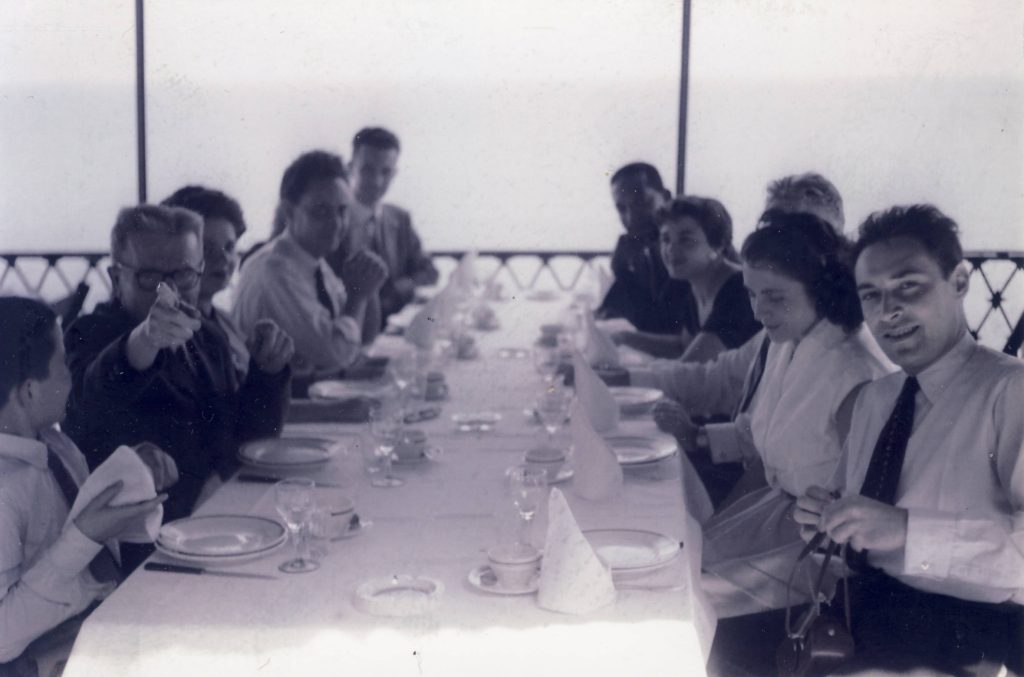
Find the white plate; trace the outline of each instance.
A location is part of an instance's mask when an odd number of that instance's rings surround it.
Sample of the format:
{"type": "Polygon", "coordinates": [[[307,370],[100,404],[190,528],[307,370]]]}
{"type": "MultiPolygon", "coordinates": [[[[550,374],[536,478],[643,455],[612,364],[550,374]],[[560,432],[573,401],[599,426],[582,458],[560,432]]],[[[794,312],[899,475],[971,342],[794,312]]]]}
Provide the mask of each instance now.
{"type": "Polygon", "coordinates": [[[648,413],[656,402],[663,397],[663,392],[659,389],[635,387],[612,387],[608,389],[619,406],[622,413],[628,416],[642,415],[648,413]]]}
{"type": "Polygon", "coordinates": [[[437,460],[443,453],[442,449],[436,446],[428,445],[419,456],[411,457],[407,457],[395,456],[392,463],[401,466],[406,466],[419,465],[431,461],[437,460]]]}
{"type": "Polygon", "coordinates": [[[386,395],[390,387],[389,383],[376,380],[371,381],[355,380],[325,380],[309,385],[308,396],[315,399],[322,399],[343,400],[358,397],[364,397],[379,398],[386,395]]]}
{"type": "Polygon", "coordinates": [[[539,588],[539,571],[524,588],[507,588],[500,586],[495,575],[489,565],[482,565],[469,572],[468,579],[470,584],[477,589],[490,594],[513,596],[531,594],[536,592],[539,588]]]}
{"type": "Polygon", "coordinates": [[[239,460],[246,465],[268,469],[282,469],[296,467],[312,467],[326,463],[336,454],[337,441],[324,438],[302,437],[288,437],[284,438],[269,438],[248,443],[240,448],[238,454],[239,460]]]}
{"type": "Polygon", "coordinates": [[[407,575],[396,575],[389,578],[375,579],[359,585],[354,594],[353,604],[359,610],[372,615],[396,617],[419,615],[429,612],[435,605],[437,600],[444,590],[443,583],[430,578],[407,575]]]}
{"type": "Polygon", "coordinates": [[[500,413],[490,412],[480,412],[476,413],[465,413],[452,415],[452,420],[455,424],[458,431],[463,432],[487,432],[493,430],[502,417],[500,413]]]}
{"type": "Polygon", "coordinates": [[[649,531],[629,529],[598,529],[583,532],[598,556],[603,561],[611,568],[613,575],[629,575],[645,573],[664,566],[677,557],[680,550],[679,542],[665,535],[649,531]]]}
{"type": "Polygon", "coordinates": [[[652,463],[672,456],[678,449],[676,441],[672,437],[665,435],[650,436],[628,435],[612,435],[603,437],[616,455],[620,465],[631,466],[652,463]]]}
{"type": "Polygon", "coordinates": [[[281,524],[273,520],[260,517],[228,515],[211,515],[180,519],[162,526],[155,544],[160,552],[185,561],[212,564],[236,564],[262,557],[283,545],[287,538],[287,532],[281,524]]]}

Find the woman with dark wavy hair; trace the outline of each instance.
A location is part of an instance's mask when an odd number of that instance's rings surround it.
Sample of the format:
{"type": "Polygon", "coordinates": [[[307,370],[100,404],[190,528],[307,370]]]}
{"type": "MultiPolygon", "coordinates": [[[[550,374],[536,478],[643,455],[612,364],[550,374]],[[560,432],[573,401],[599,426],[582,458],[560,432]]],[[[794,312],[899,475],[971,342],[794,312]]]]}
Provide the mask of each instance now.
{"type": "MultiPolygon", "coordinates": [[[[858,390],[866,383],[893,369],[865,328],[848,256],[849,244],[817,216],[769,211],[762,217],[760,228],[747,238],[742,249],[743,277],[755,313],[770,340],[763,373],[744,425],[731,428],[746,439],[734,446],[741,458],[716,456],[716,451],[729,445],[709,445],[714,462],[743,460],[754,468],[763,465],[764,485],[744,495],[718,512],[704,525],[703,584],[721,618],[784,606],[787,579],[803,541],[791,517],[796,498],[812,485],[834,488],[834,475],[858,390]]],[[[663,410],[657,415],[661,426],[677,435],[688,450],[694,450],[695,429],[680,409],[675,420],[663,410]]],[[[714,424],[701,431],[706,437],[715,437],[714,424]]]]}
{"type": "Polygon", "coordinates": [[[689,290],[682,308],[682,332],[676,335],[656,334],[633,331],[622,331],[613,335],[613,340],[658,357],[672,358],[681,356],[684,361],[706,362],[726,349],[739,347],[760,330],[760,325],[753,316],[743,281],[739,260],[732,243],[732,219],[723,204],[712,198],[688,196],[676,199],[656,212],[661,258],[671,279],[689,282],[689,290]]]}

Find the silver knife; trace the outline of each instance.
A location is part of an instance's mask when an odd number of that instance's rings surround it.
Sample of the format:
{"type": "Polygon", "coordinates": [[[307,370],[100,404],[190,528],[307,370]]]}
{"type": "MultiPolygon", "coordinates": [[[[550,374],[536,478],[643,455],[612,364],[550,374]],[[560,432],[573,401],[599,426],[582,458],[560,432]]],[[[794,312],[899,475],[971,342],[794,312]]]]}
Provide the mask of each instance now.
{"type": "Polygon", "coordinates": [[[263,574],[240,572],[217,571],[191,566],[170,564],[154,562],[149,562],[144,565],[144,569],[148,571],[197,575],[206,575],[230,577],[276,580],[277,577],[269,575],[263,574]]]}
{"type": "MultiPolygon", "coordinates": [[[[274,484],[286,478],[279,476],[258,474],[254,473],[246,473],[242,472],[235,476],[235,480],[241,483],[255,483],[274,484]]],[[[343,488],[340,484],[315,480],[316,487],[333,488],[343,488]]]]}

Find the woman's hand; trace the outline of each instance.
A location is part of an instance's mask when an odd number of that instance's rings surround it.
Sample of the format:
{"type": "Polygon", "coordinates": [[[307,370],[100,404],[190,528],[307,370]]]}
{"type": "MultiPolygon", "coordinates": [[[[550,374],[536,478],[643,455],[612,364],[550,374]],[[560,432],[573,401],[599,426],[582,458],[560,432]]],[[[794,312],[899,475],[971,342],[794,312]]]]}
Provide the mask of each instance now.
{"type": "Polygon", "coordinates": [[[698,429],[685,410],[677,401],[665,399],[656,403],[653,410],[654,420],[659,429],[676,437],[685,452],[691,453],[697,450],[696,440],[698,429]]]}

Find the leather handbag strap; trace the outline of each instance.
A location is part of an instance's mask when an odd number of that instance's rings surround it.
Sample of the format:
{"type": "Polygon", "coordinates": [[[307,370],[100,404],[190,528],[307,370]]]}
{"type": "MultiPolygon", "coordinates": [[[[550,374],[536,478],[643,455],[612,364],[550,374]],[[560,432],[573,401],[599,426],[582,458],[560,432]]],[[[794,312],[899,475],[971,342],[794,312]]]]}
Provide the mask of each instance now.
{"type": "MultiPolygon", "coordinates": [[[[818,532],[805,546],[801,551],[796,560],[787,582],[786,605],[786,627],[787,635],[790,639],[799,640],[805,637],[808,629],[815,618],[820,617],[822,600],[821,592],[826,572],[836,549],[836,544],[828,538],[824,532],[818,532]],[[799,626],[795,631],[792,627],[792,620],[791,616],[792,608],[791,597],[793,580],[803,560],[824,544],[825,555],[816,580],[811,588],[812,598],[812,607],[804,616],[799,626]]],[[[849,586],[847,577],[843,575],[844,601],[844,613],[847,630],[852,632],[849,597],[849,586]]],[[[845,554],[846,545],[841,547],[845,554]]]]}

